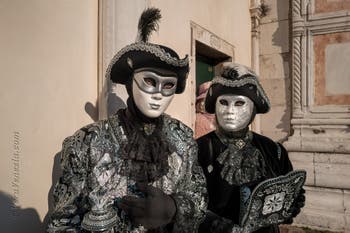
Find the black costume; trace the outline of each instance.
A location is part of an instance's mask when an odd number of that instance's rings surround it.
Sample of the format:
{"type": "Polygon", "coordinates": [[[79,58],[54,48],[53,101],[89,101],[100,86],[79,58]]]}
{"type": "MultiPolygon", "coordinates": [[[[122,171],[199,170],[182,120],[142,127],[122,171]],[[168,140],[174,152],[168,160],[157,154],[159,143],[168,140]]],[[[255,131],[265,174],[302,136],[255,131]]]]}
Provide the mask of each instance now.
{"type": "MultiPolygon", "coordinates": [[[[206,179],[209,198],[208,208],[206,220],[200,225],[199,233],[212,233],[245,232],[240,225],[243,216],[248,203],[247,202],[254,188],[263,181],[272,178],[284,175],[293,170],[292,165],[288,157],[288,153],[282,145],[274,142],[270,139],[266,137],[250,131],[247,127],[236,132],[227,132],[219,126],[217,130],[209,133],[197,139],[199,163],[203,169],[206,179]]],[[[214,78],[213,83],[207,94],[206,101],[206,110],[210,113],[214,113],[216,100],[219,96],[226,94],[244,95],[250,98],[254,103],[254,111],[250,122],[252,122],[256,113],[264,113],[268,111],[270,107],[269,101],[258,81],[254,72],[241,65],[231,63],[229,66],[224,67],[220,77],[214,78]]],[[[278,225],[271,225],[255,231],[261,233],[272,233],[279,232],[278,225]]],[[[301,191],[299,199],[293,214],[293,217],[300,212],[300,208],[304,203],[303,191],[301,191]]]]}
{"type": "MultiPolygon", "coordinates": [[[[217,160],[218,157],[227,147],[218,137],[215,131],[214,131],[198,139],[197,139],[199,155],[199,162],[204,172],[206,179],[209,198],[208,209],[219,216],[229,219],[235,224],[239,225],[241,201],[243,193],[251,192],[257,184],[263,180],[285,174],[293,170],[292,165],[289,159],[286,151],[282,145],[274,142],[270,139],[261,135],[252,132],[252,137],[251,144],[260,151],[266,166],[265,169],[266,174],[259,180],[252,181],[247,184],[239,185],[231,185],[221,177],[220,173],[223,167],[217,160]]],[[[278,232],[277,226],[271,226],[256,232],[278,232]]],[[[211,227],[203,223],[200,232],[208,232],[205,230],[211,227]]]]}

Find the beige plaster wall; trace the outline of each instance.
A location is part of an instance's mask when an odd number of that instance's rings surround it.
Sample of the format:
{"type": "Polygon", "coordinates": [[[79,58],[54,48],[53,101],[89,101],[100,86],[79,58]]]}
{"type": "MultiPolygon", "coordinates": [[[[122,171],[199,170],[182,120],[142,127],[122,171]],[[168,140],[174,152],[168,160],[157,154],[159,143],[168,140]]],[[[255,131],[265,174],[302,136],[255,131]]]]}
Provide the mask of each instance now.
{"type": "Polygon", "coordinates": [[[40,232],[40,223],[43,219],[48,209],[48,194],[52,181],[52,176],[54,155],[60,150],[63,139],[72,134],[75,130],[93,121],[84,110],[86,102],[95,102],[97,97],[97,45],[98,6],[96,0],[62,0],[58,1],[36,0],[27,1],[23,0],[0,0],[0,7],[0,107],[1,111],[0,158],[0,186],[1,220],[7,223],[9,219],[15,221],[17,226],[26,227],[27,232],[40,232]],[[13,203],[8,203],[9,198],[8,194],[14,197],[13,203]]]}
{"type": "MultiPolygon", "coordinates": [[[[191,55],[191,21],[212,32],[222,39],[235,46],[235,60],[240,63],[250,66],[251,56],[251,25],[249,9],[250,5],[250,1],[242,0],[234,0],[236,1],[226,0],[217,1],[211,0],[179,0],[175,1],[171,0],[153,0],[143,1],[139,0],[138,5],[152,6],[161,9],[162,18],[159,27],[159,32],[152,35],[151,42],[163,44],[172,48],[179,53],[182,59],[186,54],[191,55]]],[[[189,76],[186,89],[184,93],[180,95],[176,95],[173,101],[169,107],[167,113],[191,126],[194,113],[190,100],[194,101],[194,83],[195,77],[189,76]]],[[[117,18],[131,26],[129,30],[134,31],[134,36],[120,34],[118,36],[118,42],[122,41],[124,45],[117,44],[118,49],[129,43],[135,42],[138,16],[131,11],[127,14],[124,12],[130,10],[128,6],[123,9],[122,17],[117,18]]],[[[125,99],[126,95],[122,88],[118,89],[120,96],[125,99]]],[[[192,60],[190,69],[194,69],[194,60],[192,60]]],[[[128,4],[135,4],[134,1],[128,4]]]]}

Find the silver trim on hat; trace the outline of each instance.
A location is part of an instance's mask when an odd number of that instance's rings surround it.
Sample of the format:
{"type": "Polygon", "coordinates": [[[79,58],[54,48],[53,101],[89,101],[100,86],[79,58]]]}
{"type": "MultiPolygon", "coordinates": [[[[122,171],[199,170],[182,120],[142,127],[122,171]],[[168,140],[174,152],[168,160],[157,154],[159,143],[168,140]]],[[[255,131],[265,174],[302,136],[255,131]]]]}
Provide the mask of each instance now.
{"type": "Polygon", "coordinates": [[[112,59],[107,69],[106,74],[106,78],[110,79],[111,72],[112,68],[119,59],[126,53],[130,51],[142,51],[150,53],[154,55],[163,61],[170,65],[172,65],[178,67],[183,67],[188,66],[189,62],[188,56],[186,54],[186,57],[182,59],[178,59],[172,56],[162,48],[158,45],[145,42],[138,42],[126,46],[119,51],[112,59]]]}
{"type": "Polygon", "coordinates": [[[270,102],[267,96],[262,87],[258,81],[255,77],[249,76],[239,79],[235,80],[231,80],[220,76],[216,76],[212,81],[212,85],[217,83],[228,87],[239,87],[243,86],[247,84],[251,84],[256,86],[257,88],[257,94],[258,96],[261,95],[263,103],[268,105],[268,111],[270,108],[270,102]]]}

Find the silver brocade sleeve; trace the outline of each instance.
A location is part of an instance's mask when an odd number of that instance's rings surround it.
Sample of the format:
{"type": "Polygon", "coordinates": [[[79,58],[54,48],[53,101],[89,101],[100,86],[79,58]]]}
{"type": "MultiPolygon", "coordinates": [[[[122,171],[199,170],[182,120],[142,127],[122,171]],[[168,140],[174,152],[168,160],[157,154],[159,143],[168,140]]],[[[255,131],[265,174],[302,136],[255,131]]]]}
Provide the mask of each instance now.
{"type": "Polygon", "coordinates": [[[188,153],[184,157],[185,164],[186,168],[186,175],[179,183],[178,192],[172,195],[176,202],[177,207],[177,211],[174,224],[173,233],[194,233],[198,231],[199,224],[203,221],[205,217],[205,213],[207,206],[207,195],[205,179],[202,169],[199,165],[197,159],[197,145],[193,139],[191,138],[187,149],[188,153]]]}
{"type": "Polygon", "coordinates": [[[59,153],[61,161],[61,167],[63,172],[58,182],[55,186],[53,194],[54,200],[54,210],[51,216],[47,231],[51,233],[64,232],[81,232],[80,228],[80,224],[82,220],[82,215],[87,201],[84,197],[83,193],[85,188],[86,182],[88,162],[87,156],[89,145],[89,141],[86,136],[86,132],[82,130],[78,130],[74,135],[66,138],[63,143],[62,149],[59,153]]]}

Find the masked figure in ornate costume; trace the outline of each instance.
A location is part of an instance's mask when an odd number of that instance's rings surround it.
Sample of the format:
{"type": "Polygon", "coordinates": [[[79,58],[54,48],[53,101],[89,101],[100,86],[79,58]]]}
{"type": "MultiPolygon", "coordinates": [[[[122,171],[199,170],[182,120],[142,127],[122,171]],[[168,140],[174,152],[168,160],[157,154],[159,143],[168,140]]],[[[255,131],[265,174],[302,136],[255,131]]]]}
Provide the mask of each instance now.
{"type": "Polygon", "coordinates": [[[139,22],[138,42],[126,46],[115,55],[107,69],[107,77],[116,83],[124,84],[128,92],[127,108],[119,111],[114,116],[82,128],[72,136],[65,139],[60,153],[63,174],[55,188],[54,194],[55,208],[48,227],[48,232],[130,232],[134,233],[149,232],[196,232],[200,221],[205,216],[206,202],[205,178],[197,160],[197,148],[190,129],[179,121],[172,118],[164,113],[175,94],[183,93],[189,68],[188,58],[180,59],[176,52],[167,47],[147,42],[149,33],[157,27],[157,22],[160,18],[160,10],[151,8],[143,12],[139,22]]]}
{"type": "Polygon", "coordinates": [[[270,107],[269,101],[260,84],[255,73],[245,66],[233,63],[226,63],[222,69],[221,76],[215,77],[206,97],[205,107],[207,112],[216,114],[217,129],[197,139],[199,154],[199,162],[203,169],[206,177],[209,200],[206,219],[200,226],[199,233],[250,232],[278,232],[278,223],[291,221],[299,212],[305,201],[304,192],[302,186],[305,179],[305,172],[300,171],[282,179],[276,178],[271,182],[266,182],[261,186],[262,182],[271,179],[285,175],[293,170],[286,150],[281,144],[273,142],[271,139],[250,131],[248,127],[253,120],[256,113],[265,113],[269,111],[270,107]],[[264,197],[262,201],[250,200],[255,192],[257,199],[262,197],[256,189],[259,184],[261,193],[272,192],[274,188],[281,191],[264,197]],[[296,194],[294,184],[298,185],[296,194]],[[274,186],[273,181],[279,184],[274,186]],[[263,190],[266,185],[269,189],[263,190]],[[262,214],[256,213],[261,210],[262,214]]]}

